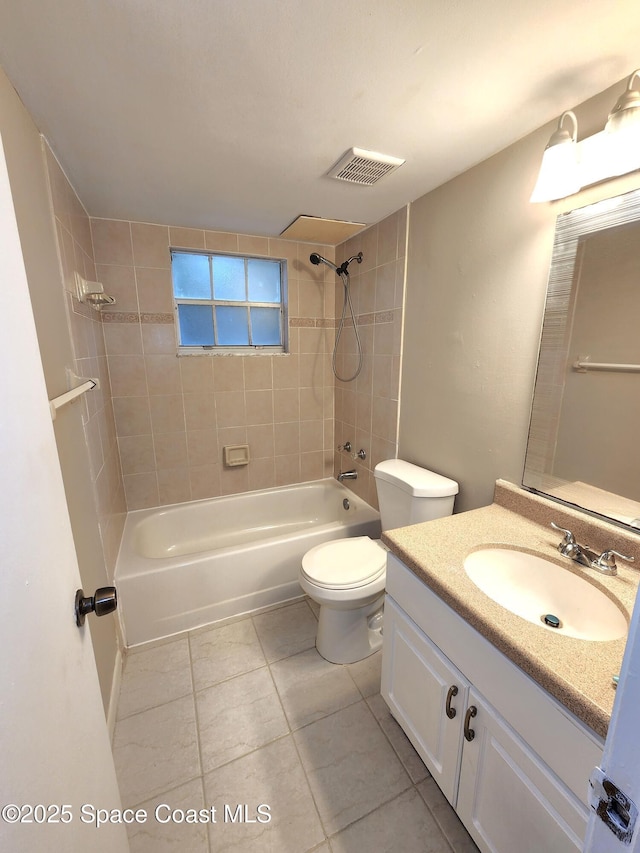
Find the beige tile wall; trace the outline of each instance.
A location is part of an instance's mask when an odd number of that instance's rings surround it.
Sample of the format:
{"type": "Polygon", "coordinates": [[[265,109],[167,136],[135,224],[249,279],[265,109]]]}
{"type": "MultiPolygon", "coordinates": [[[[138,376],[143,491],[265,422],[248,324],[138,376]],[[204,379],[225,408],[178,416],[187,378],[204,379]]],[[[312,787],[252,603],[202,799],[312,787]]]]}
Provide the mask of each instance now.
{"type": "Polygon", "coordinates": [[[313,267],[308,260],[311,250],[333,259],[333,248],[245,235],[97,218],[90,220],[97,275],[107,292],[118,300],[115,306],[101,312],[127,506],[129,510],[263,488],[332,476],[334,443],[333,378],[330,367],[334,319],[334,274],[326,267],[313,267]],[[287,258],[290,353],[279,355],[222,356],[202,355],[176,358],[169,246],[287,258]],[[223,446],[248,443],[252,459],[247,467],[226,468],[223,463],[223,446]]]}
{"type": "Polygon", "coordinates": [[[73,368],[78,377],[99,377],[101,387],[86,394],[79,403],[83,408],[83,424],[89,459],[104,559],[108,578],[112,579],[124,524],[126,509],[111,396],[110,383],[101,314],[88,305],[80,303],[76,297],[74,272],[78,271],[87,280],[96,280],[96,273],[89,218],[84,208],[49,148],[45,147],[46,159],[66,302],[67,314],[75,361],[73,368]]]}
{"type": "MultiPolygon", "coordinates": [[[[403,208],[336,248],[336,262],[340,263],[352,255],[363,252],[362,263],[353,262],[349,267],[352,301],[358,324],[363,353],[363,366],[357,378],[351,382],[335,381],[335,429],[336,447],[350,440],[353,452],[364,449],[367,455],[366,461],[354,460],[347,452],[335,450],[334,473],[355,468],[359,479],[345,483],[374,507],[378,508],[373,469],[379,461],[397,456],[397,430],[405,271],[405,253],[407,222],[407,209],[403,208]]],[[[357,345],[352,326],[346,324],[338,349],[337,367],[340,376],[351,376],[357,367],[357,345]]],[[[344,289],[340,280],[336,280],[336,317],[341,315],[344,289]]]]}

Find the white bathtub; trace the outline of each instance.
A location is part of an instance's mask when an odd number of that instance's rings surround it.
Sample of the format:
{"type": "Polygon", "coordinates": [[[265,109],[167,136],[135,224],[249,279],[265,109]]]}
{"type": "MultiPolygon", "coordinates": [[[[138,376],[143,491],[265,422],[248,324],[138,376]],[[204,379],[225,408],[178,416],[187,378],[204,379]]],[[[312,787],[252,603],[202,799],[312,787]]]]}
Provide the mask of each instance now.
{"type": "Polygon", "coordinates": [[[302,556],[311,547],[334,538],[363,535],[380,536],[379,513],[332,478],[296,485],[128,513],[115,573],[120,617],[127,647],[133,646],[288,600],[303,595],[297,579],[302,556]],[[342,506],[346,497],[350,508],[342,506]]]}

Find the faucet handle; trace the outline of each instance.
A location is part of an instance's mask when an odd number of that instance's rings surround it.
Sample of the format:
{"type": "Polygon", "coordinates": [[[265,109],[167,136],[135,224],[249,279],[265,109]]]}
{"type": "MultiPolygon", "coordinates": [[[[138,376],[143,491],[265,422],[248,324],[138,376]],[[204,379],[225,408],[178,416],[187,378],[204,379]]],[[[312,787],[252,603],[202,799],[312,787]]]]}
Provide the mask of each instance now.
{"type": "Polygon", "coordinates": [[[626,556],[612,549],[608,549],[600,555],[597,561],[597,565],[602,568],[611,569],[616,569],[616,562],[615,558],[616,556],[628,562],[634,562],[635,558],[632,556],[626,556]]]}
{"type": "Polygon", "coordinates": [[[565,534],[564,539],[561,545],[570,545],[577,544],[573,533],[569,530],[561,527],[552,521],[550,524],[553,528],[565,534]]]}

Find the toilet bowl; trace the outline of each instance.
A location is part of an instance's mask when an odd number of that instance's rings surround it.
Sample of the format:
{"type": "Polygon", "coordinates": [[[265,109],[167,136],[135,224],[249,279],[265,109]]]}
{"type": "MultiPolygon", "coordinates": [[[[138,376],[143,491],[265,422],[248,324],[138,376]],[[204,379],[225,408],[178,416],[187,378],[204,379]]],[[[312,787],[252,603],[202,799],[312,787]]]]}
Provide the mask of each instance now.
{"type": "MultiPolygon", "coordinates": [[[[344,664],[364,659],[381,647],[387,548],[381,541],[361,536],[332,540],[310,549],[303,557],[299,575],[299,582],[304,592],[320,606],[316,646],[319,653],[330,662],[344,664]]],[[[458,485],[455,481],[402,460],[385,460],[376,467],[374,473],[380,506],[382,530],[431,520],[451,514],[458,485]]]]}
{"type": "Polygon", "coordinates": [[[328,661],[342,664],[355,662],[369,656],[382,645],[382,612],[386,574],[386,547],[379,541],[361,536],[331,541],[311,548],[303,557],[299,581],[304,592],[320,606],[316,646],[320,654],[328,661]]]}

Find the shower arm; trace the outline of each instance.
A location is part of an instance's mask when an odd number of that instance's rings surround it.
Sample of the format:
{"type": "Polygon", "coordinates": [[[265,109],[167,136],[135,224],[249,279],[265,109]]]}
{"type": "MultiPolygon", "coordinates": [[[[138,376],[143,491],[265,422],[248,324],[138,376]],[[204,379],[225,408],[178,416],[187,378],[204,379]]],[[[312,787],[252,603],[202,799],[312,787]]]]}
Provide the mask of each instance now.
{"type": "Polygon", "coordinates": [[[338,275],[348,274],[348,268],[349,264],[356,260],[358,264],[362,264],[363,254],[364,253],[360,252],[356,255],[352,256],[345,261],[343,263],[336,271],[338,275]]]}

